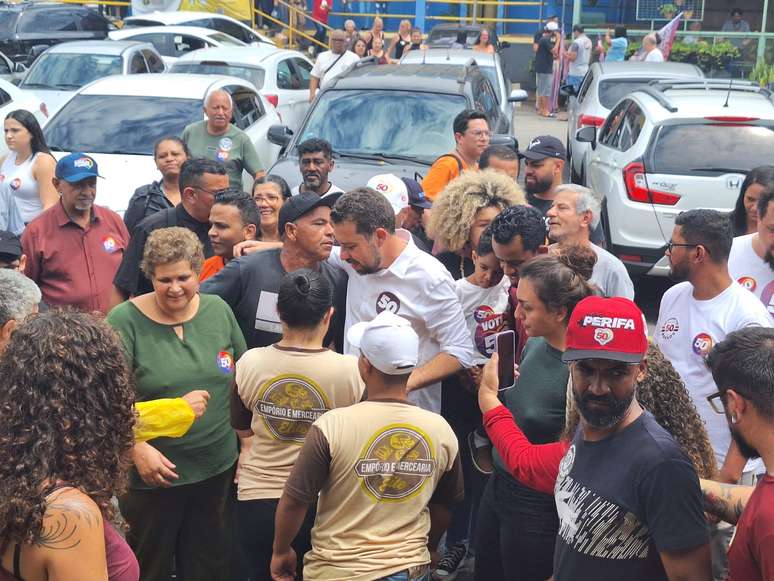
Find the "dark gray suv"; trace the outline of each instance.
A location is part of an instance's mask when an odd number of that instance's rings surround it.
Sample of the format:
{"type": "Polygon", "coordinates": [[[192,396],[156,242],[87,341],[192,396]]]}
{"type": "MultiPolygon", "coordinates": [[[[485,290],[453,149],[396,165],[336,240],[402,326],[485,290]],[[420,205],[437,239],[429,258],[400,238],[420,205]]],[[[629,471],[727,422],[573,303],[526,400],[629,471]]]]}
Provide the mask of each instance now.
{"type": "Polygon", "coordinates": [[[490,82],[474,63],[465,66],[413,64],[395,65],[376,65],[367,59],[358,63],[343,76],[336,79],[319,94],[296,135],[284,126],[273,126],[268,133],[269,140],[283,147],[279,159],[269,172],[281,176],[293,187],[301,181],[296,150],[298,144],[309,138],[322,138],[332,143],[336,165],[331,181],[345,190],[364,185],[374,175],[392,173],[402,177],[416,178],[423,176],[438,157],[454,149],[453,118],[464,109],[478,109],[486,114],[492,133],[492,143],[502,143],[517,148],[517,141],[509,134],[510,122],[503,114],[490,82]]]}

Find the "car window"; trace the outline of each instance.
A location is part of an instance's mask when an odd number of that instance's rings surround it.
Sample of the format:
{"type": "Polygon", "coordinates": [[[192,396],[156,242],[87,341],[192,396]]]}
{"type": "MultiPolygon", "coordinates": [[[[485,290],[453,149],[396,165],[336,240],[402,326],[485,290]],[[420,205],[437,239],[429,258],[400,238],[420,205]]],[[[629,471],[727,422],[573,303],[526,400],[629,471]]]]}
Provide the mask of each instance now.
{"type": "Polygon", "coordinates": [[[147,73],[148,69],[145,61],[140,51],[136,51],[132,56],[129,65],[129,74],[136,74],[147,73]]]}
{"type": "Polygon", "coordinates": [[[184,35],[174,35],[173,42],[173,54],[168,56],[174,56],[178,57],[191,51],[209,47],[210,46],[206,41],[190,35],[184,35]]]}
{"type": "Polygon", "coordinates": [[[10,65],[9,67],[9,62],[5,59],[4,58],[0,58],[0,74],[5,75],[11,74],[12,72],[10,65]]]}
{"type": "Polygon", "coordinates": [[[593,74],[590,69],[585,76],[582,82],[579,93],[577,98],[579,103],[583,102],[583,101],[591,86],[593,81],[593,74]]]}
{"type": "Polygon", "coordinates": [[[487,116],[491,129],[495,132],[499,116],[498,102],[489,83],[482,79],[478,84],[479,95],[477,101],[477,105],[487,116]]]}
{"type": "Polygon", "coordinates": [[[170,35],[161,33],[150,33],[146,34],[140,34],[126,39],[141,42],[147,42],[153,45],[160,54],[166,56],[175,56],[168,41],[170,40],[170,35]]]}
{"type": "Polygon", "coordinates": [[[164,63],[155,52],[147,49],[143,49],[142,53],[145,58],[149,72],[154,73],[160,73],[165,71],[165,67],[164,63]]]}
{"type": "Polygon", "coordinates": [[[738,124],[692,124],[664,126],[660,129],[652,146],[652,170],[656,173],[675,174],[708,175],[735,172],[745,172],[762,165],[771,164],[771,153],[774,149],[774,127],[767,127],[738,124]]]}
{"type": "Polygon", "coordinates": [[[294,76],[290,66],[290,59],[285,59],[277,63],[276,81],[278,89],[291,90],[297,90],[299,82],[297,77],[294,78],[294,76]],[[296,85],[294,87],[294,79],[296,85]]]}
{"type": "Polygon", "coordinates": [[[619,131],[623,120],[630,102],[626,100],[617,105],[610,113],[600,132],[598,140],[600,144],[617,149],[618,143],[619,131]]]}
{"type": "Polygon", "coordinates": [[[89,10],[83,10],[78,13],[79,15],[80,28],[85,31],[104,32],[106,33],[108,29],[108,23],[101,15],[89,10]]]}
{"type": "Polygon", "coordinates": [[[227,20],[218,18],[213,18],[213,24],[211,28],[231,36],[248,44],[253,41],[248,31],[237,24],[227,20]]]}
{"type": "Polygon", "coordinates": [[[645,121],[645,115],[641,109],[636,103],[632,102],[627,111],[621,124],[618,148],[623,151],[630,149],[636,142],[639,136],[645,121]]]}
{"type": "Polygon", "coordinates": [[[265,71],[262,67],[241,65],[231,65],[221,62],[210,61],[198,62],[177,61],[172,67],[170,72],[177,73],[209,74],[235,76],[246,80],[253,84],[259,90],[263,87],[265,79],[265,71]]]}
{"type": "Polygon", "coordinates": [[[123,73],[123,61],[120,56],[79,53],[57,53],[45,52],[37,59],[21,83],[20,88],[47,88],[57,90],[75,90],[92,81],[106,76],[123,73]]]}
{"type": "Polygon", "coordinates": [[[309,88],[312,66],[311,64],[304,60],[299,58],[293,58],[292,61],[295,72],[299,80],[299,89],[304,90],[309,88]]]}
{"type": "Polygon", "coordinates": [[[598,92],[598,97],[600,102],[605,108],[610,109],[621,99],[642,86],[647,84],[653,78],[625,79],[603,80],[599,83],[598,92]]]}
{"type": "Polygon", "coordinates": [[[15,27],[18,15],[16,11],[4,10],[0,12],[0,32],[4,33],[8,33],[12,32],[15,27]]]}
{"type": "Polygon", "coordinates": [[[498,78],[497,69],[493,66],[480,66],[479,69],[483,74],[490,82],[494,90],[494,94],[497,101],[499,104],[499,92],[500,82],[498,78]]]}
{"type": "Polygon", "coordinates": [[[164,135],[180,135],[188,124],[202,119],[202,99],[165,98],[142,96],[111,96],[78,94],[65,104],[59,112],[46,125],[44,132],[47,144],[55,151],[82,151],[92,153],[112,153],[119,154],[152,155],[154,143],[164,135]],[[154,123],[147,123],[150,118],[154,123]]]}
{"type": "Polygon", "coordinates": [[[262,118],[265,112],[258,96],[252,91],[243,87],[223,87],[231,94],[234,104],[234,109],[235,123],[240,129],[245,130],[262,118]]]}
{"type": "Polygon", "coordinates": [[[124,21],[123,28],[133,28],[162,25],[163,23],[154,20],[148,19],[132,19],[124,21]]]}
{"type": "Polygon", "coordinates": [[[202,19],[191,20],[183,24],[186,26],[193,26],[215,30],[217,29],[214,25],[212,18],[200,18],[202,19]]]}
{"type": "Polygon", "coordinates": [[[0,89],[0,106],[4,106],[12,101],[12,98],[9,93],[8,93],[4,90],[0,89]]]}
{"type": "Polygon", "coordinates": [[[27,33],[38,33],[56,31],[77,31],[77,27],[74,12],[73,10],[63,9],[43,10],[37,9],[24,12],[19,27],[19,31],[27,33]]]}

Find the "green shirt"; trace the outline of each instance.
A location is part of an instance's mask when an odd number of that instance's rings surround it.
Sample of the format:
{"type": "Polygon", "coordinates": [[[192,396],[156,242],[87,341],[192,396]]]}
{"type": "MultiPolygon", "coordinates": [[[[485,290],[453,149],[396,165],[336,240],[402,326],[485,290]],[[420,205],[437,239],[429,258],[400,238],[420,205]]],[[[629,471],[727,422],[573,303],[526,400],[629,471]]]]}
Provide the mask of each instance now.
{"type": "Polygon", "coordinates": [[[243,170],[247,170],[252,177],[263,169],[257,153],[253,144],[245,132],[231,124],[227,132],[221,135],[211,135],[207,132],[206,121],[201,121],[190,124],[183,130],[182,137],[193,157],[200,157],[223,162],[226,166],[231,187],[242,189],[242,180],[243,170]]]}
{"type": "MultiPolygon", "coordinates": [[[[557,441],[564,427],[566,406],[566,392],[569,375],[569,367],[561,361],[562,352],[552,347],[541,337],[533,337],[528,340],[524,348],[519,369],[520,377],[513,388],[505,392],[505,405],[511,412],[520,428],[534,445],[557,441]]],[[[496,450],[493,450],[494,463],[505,473],[509,473],[496,450]]]]}
{"type": "MultiPolygon", "coordinates": [[[[195,389],[206,389],[211,395],[205,414],[194,422],[189,431],[180,438],[156,438],[149,443],[175,464],[179,479],[174,481],[173,486],[195,483],[216,476],[231,467],[237,459],[237,437],[230,424],[229,405],[236,360],[245,352],[246,347],[241,331],[228,305],[217,296],[200,295],[199,310],[191,320],[183,324],[184,338],[180,339],[172,326],[158,323],[147,317],[130,301],[120,304],[109,313],[107,321],[119,333],[136,382],[137,401],[179,397],[195,389]]],[[[131,475],[131,488],[148,489],[134,469],[131,475]]]]}

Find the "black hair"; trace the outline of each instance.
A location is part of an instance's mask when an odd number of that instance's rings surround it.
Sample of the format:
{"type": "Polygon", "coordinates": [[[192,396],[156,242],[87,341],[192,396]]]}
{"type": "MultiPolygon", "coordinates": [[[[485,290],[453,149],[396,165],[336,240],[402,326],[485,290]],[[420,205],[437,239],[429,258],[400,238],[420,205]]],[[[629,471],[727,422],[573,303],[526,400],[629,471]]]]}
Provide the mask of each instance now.
{"type": "Polygon", "coordinates": [[[476,249],[476,254],[480,257],[489,255],[493,253],[492,240],[492,234],[491,223],[482,233],[480,236],[478,245],[476,249]]]}
{"type": "Polygon", "coordinates": [[[733,241],[733,229],[728,214],[709,209],[693,209],[680,213],[675,219],[675,225],[681,227],[682,235],[688,243],[704,246],[708,252],[712,261],[716,263],[722,263],[727,261],[733,241]]]}
{"type": "Polygon", "coordinates": [[[455,134],[457,133],[464,134],[468,128],[469,121],[477,119],[482,119],[488,122],[487,118],[483,112],[471,109],[466,109],[461,112],[454,118],[453,125],[453,130],[455,134]]]}
{"type": "Polygon", "coordinates": [[[621,25],[616,25],[614,28],[614,38],[628,38],[627,30],[625,26],[621,25]]]}
{"type": "Polygon", "coordinates": [[[763,219],[767,214],[770,202],[774,202],[774,183],[769,183],[763,190],[760,195],[757,205],[757,211],[759,220],[763,219]]]}
{"type": "Polygon", "coordinates": [[[574,32],[583,33],[585,32],[585,28],[581,25],[579,24],[575,24],[572,29],[574,32]]]}
{"type": "Polygon", "coordinates": [[[277,311],[281,321],[292,328],[313,328],[317,326],[331,307],[333,294],[331,286],[325,275],[320,272],[304,268],[286,274],[281,281],[277,301],[277,311]]]}
{"type": "Polygon", "coordinates": [[[523,205],[516,205],[505,209],[493,219],[489,227],[491,230],[494,241],[500,244],[508,244],[517,236],[521,236],[523,248],[528,251],[536,252],[545,241],[546,235],[546,228],[545,221],[540,211],[531,206],[523,205]]]}
{"type": "Polygon", "coordinates": [[[250,195],[236,188],[228,188],[218,194],[215,198],[214,204],[233,206],[238,209],[243,226],[253,224],[257,228],[260,224],[260,216],[256,204],[250,195]]]}
{"type": "Polygon", "coordinates": [[[287,182],[280,176],[272,174],[268,174],[255,179],[252,188],[253,193],[256,186],[262,184],[271,183],[275,184],[280,188],[280,192],[283,200],[288,200],[291,196],[291,190],[287,182]]]}
{"type": "Polygon", "coordinates": [[[5,119],[13,119],[22,125],[31,135],[31,148],[33,155],[40,152],[51,154],[39,123],[31,112],[21,109],[9,112],[5,119]]]}
{"type": "Polygon", "coordinates": [[[395,216],[394,209],[383,195],[371,188],[361,187],[350,191],[340,197],[334,205],[331,214],[331,219],[334,224],[339,224],[345,221],[352,221],[356,226],[357,233],[369,237],[380,227],[392,234],[395,232],[395,216]]]}
{"type": "Polygon", "coordinates": [[[734,209],[732,213],[732,217],[735,236],[745,235],[747,232],[746,210],[744,206],[744,197],[749,187],[756,184],[766,187],[774,184],[774,166],[770,165],[764,165],[752,169],[747,174],[741,185],[739,196],[737,198],[734,209]]]}
{"type": "Polygon", "coordinates": [[[518,154],[515,149],[506,145],[490,145],[483,151],[479,160],[479,168],[483,170],[489,167],[489,160],[493,157],[505,161],[519,160],[518,154]]]}
{"type": "Polygon", "coordinates": [[[415,27],[411,29],[410,34],[414,34],[415,32],[421,34],[422,34],[422,30],[420,28],[416,27],[415,27]]]}
{"type": "Polygon", "coordinates": [[[181,194],[186,187],[190,187],[198,185],[202,174],[227,175],[226,166],[221,162],[203,158],[190,158],[182,164],[179,179],[179,187],[181,194]]]}
{"type": "Polygon", "coordinates": [[[756,409],[768,419],[774,420],[774,329],[756,326],[751,326],[731,333],[711,350],[706,360],[716,384],[721,392],[732,389],[751,401],[756,409]]]}
{"type": "Polygon", "coordinates": [[[162,137],[155,142],[153,152],[153,156],[155,160],[158,154],[158,149],[161,144],[166,141],[171,141],[176,143],[180,145],[185,153],[187,158],[191,157],[190,151],[187,145],[180,137],[171,135],[167,135],[162,137]]]}
{"type": "Polygon", "coordinates": [[[741,16],[744,14],[742,9],[738,7],[736,7],[731,10],[730,15],[731,16],[737,15],[741,16]]]}
{"type": "Polygon", "coordinates": [[[330,160],[332,156],[332,145],[326,140],[318,138],[310,138],[300,143],[297,147],[297,151],[299,158],[305,154],[322,152],[326,159],[330,160]]]}

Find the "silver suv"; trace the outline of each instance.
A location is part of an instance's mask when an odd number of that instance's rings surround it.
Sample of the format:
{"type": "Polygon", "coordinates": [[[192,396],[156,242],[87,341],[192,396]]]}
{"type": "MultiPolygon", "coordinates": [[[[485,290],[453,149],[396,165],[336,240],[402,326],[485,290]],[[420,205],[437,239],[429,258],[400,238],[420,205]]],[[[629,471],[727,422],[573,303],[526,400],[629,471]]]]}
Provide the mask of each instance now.
{"type": "Polygon", "coordinates": [[[746,172],[755,167],[770,163],[774,155],[774,99],[769,91],[744,81],[698,79],[694,81],[658,81],[631,93],[617,103],[601,128],[585,127],[576,133],[577,140],[589,143],[592,149],[589,159],[587,185],[604,196],[602,218],[610,250],[625,263],[633,275],[642,274],[667,275],[670,268],[664,254],[677,215],[686,210],[701,207],[728,211],[732,210],[746,172]]]}

